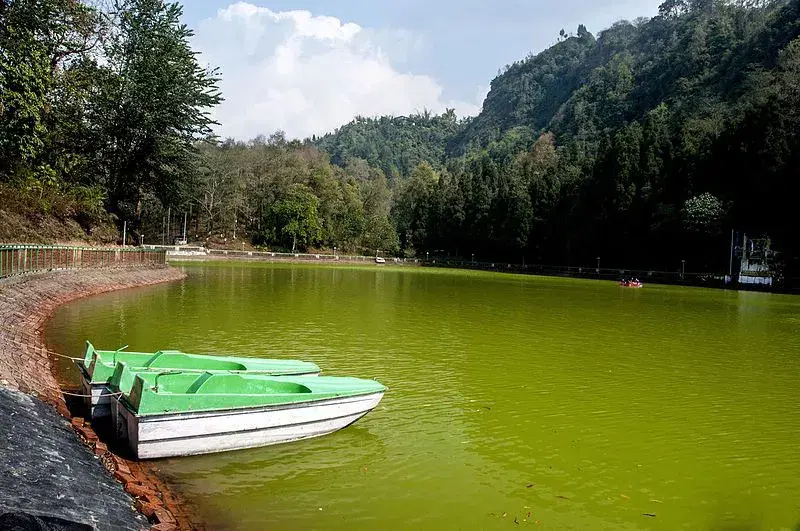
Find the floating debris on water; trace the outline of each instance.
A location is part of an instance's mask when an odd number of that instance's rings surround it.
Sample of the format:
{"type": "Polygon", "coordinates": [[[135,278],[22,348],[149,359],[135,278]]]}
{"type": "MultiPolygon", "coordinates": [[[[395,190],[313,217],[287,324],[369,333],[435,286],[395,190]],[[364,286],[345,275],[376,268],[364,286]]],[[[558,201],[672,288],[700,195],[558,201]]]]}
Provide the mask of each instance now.
{"type": "Polygon", "coordinates": [[[643,516],[654,518],[656,517],[656,514],[650,513],[643,513],[643,516]]]}

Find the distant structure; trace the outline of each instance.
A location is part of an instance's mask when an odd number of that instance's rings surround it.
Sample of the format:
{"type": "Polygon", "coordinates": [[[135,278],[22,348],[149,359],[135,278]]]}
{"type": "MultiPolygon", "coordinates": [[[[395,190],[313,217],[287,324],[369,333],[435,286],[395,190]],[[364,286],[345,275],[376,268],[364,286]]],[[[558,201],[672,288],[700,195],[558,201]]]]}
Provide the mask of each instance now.
{"type": "Polygon", "coordinates": [[[742,237],[741,245],[737,245],[736,237],[732,236],[731,257],[731,279],[736,277],[739,285],[757,285],[771,287],[775,281],[776,274],[775,265],[776,254],[771,248],[771,239],[767,236],[760,238],[749,238],[745,233],[742,237]],[[737,265],[738,272],[734,269],[737,265]],[[739,260],[734,260],[735,256],[739,260]]]}

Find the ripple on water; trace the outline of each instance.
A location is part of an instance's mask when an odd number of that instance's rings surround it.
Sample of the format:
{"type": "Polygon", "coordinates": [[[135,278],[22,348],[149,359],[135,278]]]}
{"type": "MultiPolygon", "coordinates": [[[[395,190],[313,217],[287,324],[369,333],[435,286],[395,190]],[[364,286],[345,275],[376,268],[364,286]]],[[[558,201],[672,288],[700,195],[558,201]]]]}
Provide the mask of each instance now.
{"type": "Polygon", "coordinates": [[[325,374],[376,378],[391,388],[377,409],[351,427],[328,437],[287,445],[161,462],[172,482],[195,499],[211,523],[231,528],[506,528],[514,522],[563,529],[692,529],[757,522],[760,528],[790,528],[800,522],[800,478],[798,380],[800,353],[797,299],[777,296],[742,297],[724,292],[655,286],[633,292],[605,283],[453,272],[293,267],[212,266],[187,268],[191,276],[182,284],[92,298],[63,308],[48,327],[49,342],[75,351],[87,337],[102,345],[130,344],[132,349],[153,350],[168,345],[188,351],[233,353],[307,359],[321,365],[325,374]]]}

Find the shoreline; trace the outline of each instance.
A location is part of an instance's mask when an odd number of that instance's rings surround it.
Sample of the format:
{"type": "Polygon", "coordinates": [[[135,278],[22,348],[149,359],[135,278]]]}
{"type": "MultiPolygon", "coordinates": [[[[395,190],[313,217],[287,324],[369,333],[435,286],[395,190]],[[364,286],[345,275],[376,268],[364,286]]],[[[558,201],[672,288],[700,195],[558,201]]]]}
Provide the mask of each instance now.
{"type": "Polygon", "coordinates": [[[76,436],[102,463],[110,475],[120,483],[131,498],[134,508],[146,517],[157,530],[199,528],[200,524],[193,521],[186,501],[170,491],[158,475],[152,464],[124,459],[110,452],[105,443],[101,442],[89,423],[80,417],[72,417],[53,368],[51,356],[45,345],[42,332],[45,324],[60,306],[87,297],[120,290],[182,280],[187,275],[175,267],[120,267],[118,268],[70,270],[31,274],[0,280],[0,386],[36,397],[53,408],[71,424],[76,436]]]}
{"type": "Polygon", "coordinates": [[[785,289],[779,286],[727,282],[725,274],[703,273],[689,273],[621,268],[606,268],[571,266],[549,266],[537,264],[516,264],[503,261],[487,262],[470,262],[445,258],[424,259],[420,258],[405,259],[385,257],[385,262],[375,263],[375,257],[360,256],[266,252],[213,249],[201,251],[194,247],[190,250],[174,246],[152,246],[167,251],[167,263],[183,264],[194,263],[248,263],[285,264],[319,266],[337,266],[358,265],[366,267],[392,267],[471,271],[551,278],[568,278],[619,283],[620,278],[629,277],[640,278],[647,285],[692,287],[710,289],[785,294],[800,294],[797,290],[785,289]]]}

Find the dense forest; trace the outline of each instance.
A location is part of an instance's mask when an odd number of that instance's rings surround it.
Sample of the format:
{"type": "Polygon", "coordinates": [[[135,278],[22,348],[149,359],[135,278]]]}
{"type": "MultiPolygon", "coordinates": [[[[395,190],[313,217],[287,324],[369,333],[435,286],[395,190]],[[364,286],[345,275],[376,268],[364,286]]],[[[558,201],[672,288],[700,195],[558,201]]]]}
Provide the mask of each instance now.
{"type": "MultiPolygon", "coordinates": [[[[800,63],[800,1],[667,0],[655,18],[619,22],[595,37],[582,25],[573,36],[562,31],[560,43],[507,68],[494,80],[480,116],[459,122],[458,130],[434,148],[416,152],[425,161],[396,185],[393,214],[403,249],[425,249],[456,256],[577,265],[593,264],[599,255],[608,266],[677,269],[684,258],[694,270],[726,271],[732,229],[756,235],[768,234],[787,265],[797,263],[799,224],[791,213],[797,185],[800,63]]],[[[418,116],[413,122],[394,120],[394,130],[386,126],[387,119],[360,121],[314,143],[340,157],[367,158],[386,151],[400,135],[409,146],[423,141],[436,126],[436,117],[418,116]]]]}
{"type": "Polygon", "coordinates": [[[135,241],[167,242],[186,214],[193,238],[243,241],[275,249],[333,248],[359,252],[385,251],[408,256],[426,255],[591,266],[600,255],[605,266],[677,269],[682,259],[695,271],[726,271],[731,230],[770,237],[790,275],[796,275],[799,224],[791,213],[800,151],[800,0],[665,0],[655,18],[619,22],[595,36],[583,25],[572,34],[562,30],[557,45],[506,67],[494,81],[479,116],[460,120],[451,109],[439,116],[426,112],[406,117],[361,117],[329,134],[300,141],[278,133],[248,141],[215,139],[209,110],[221,100],[218,72],[201,66],[188,43],[192,32],[180,22],[180,6],[160,0],[116,0],[104,9],[74,0],[0,0],[0,222],[17,205],[34,217],[52,213],[86,227],[126,221],[135,241]]]}
{"type": "Polygon", "coordinates": [[[35,222],[54,216],[79,223],[87,232],[112,220],[140,222],[143,202],[155,196],[161,205],[184,201],[200,164],[196,141],[211,133],[210,109],[221,101],[216,71],[202,68],[188,42],[192,32],[180,22],[181,7],[156,0],[115,0],[106,11],[77,0],[0,0],[0,189],[2,221],[14,220],[20,209],[35,222]]]}

